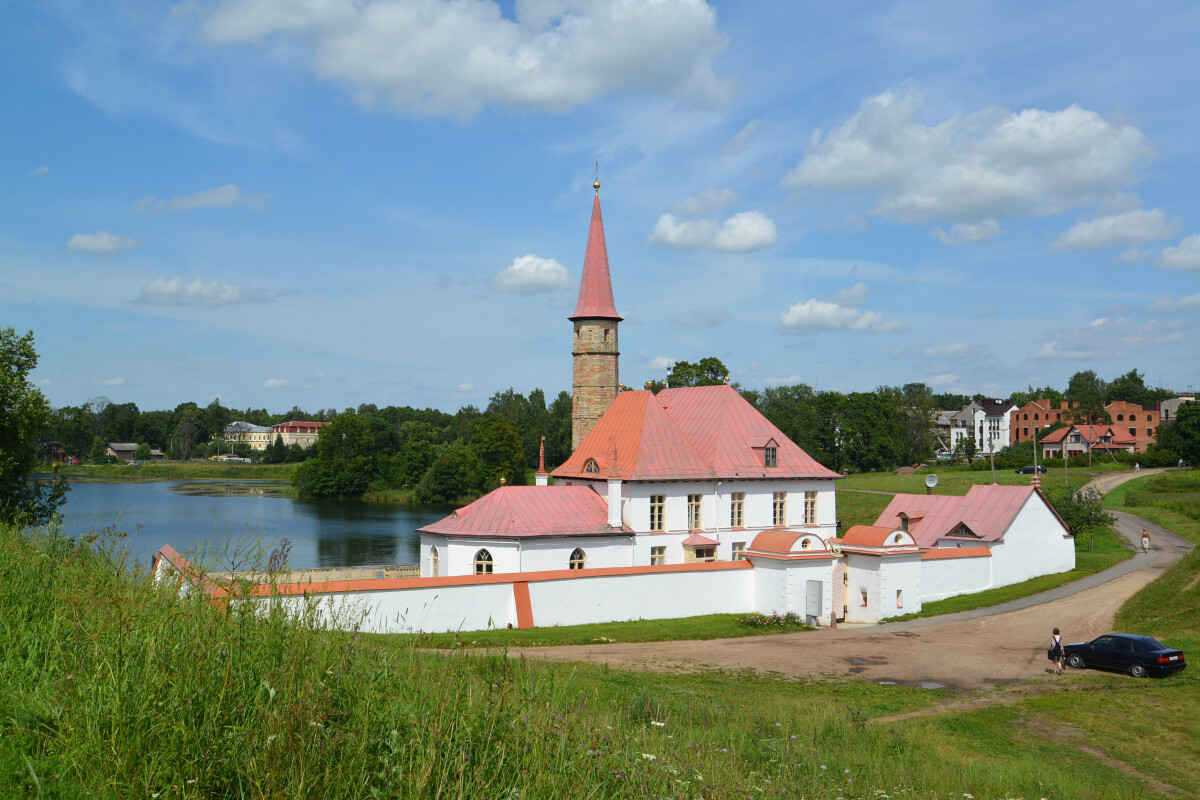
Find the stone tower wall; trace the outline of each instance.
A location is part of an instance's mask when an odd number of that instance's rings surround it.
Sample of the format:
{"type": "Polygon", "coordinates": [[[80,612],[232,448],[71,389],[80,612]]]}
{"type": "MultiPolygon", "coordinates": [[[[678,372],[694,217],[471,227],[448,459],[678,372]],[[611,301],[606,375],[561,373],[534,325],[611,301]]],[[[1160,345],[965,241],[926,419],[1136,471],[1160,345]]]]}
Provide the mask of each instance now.
{"type": "Polygon", "coordinates": [[[572,452],[578,447],[603,413],[615,399],[619,388],[618,359],[617,320],[601,319],[583,319],[574,321],[573,369],[572,452]]]}

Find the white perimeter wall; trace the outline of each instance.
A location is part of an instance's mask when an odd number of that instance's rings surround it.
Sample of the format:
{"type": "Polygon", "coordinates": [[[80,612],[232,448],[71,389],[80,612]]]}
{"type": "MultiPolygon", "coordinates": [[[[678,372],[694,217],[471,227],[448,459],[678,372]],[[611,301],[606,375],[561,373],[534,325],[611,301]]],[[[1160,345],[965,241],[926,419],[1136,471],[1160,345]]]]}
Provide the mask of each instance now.
{"type": "Polygon", "coordinates": [[[480,549],[486,549],[493,558],[494,574],[525,572],[554,571],[568,569],[570,554],[576,547],[584,550],[588,568],[633,566],[634,550],[632,536],[627,534],[596,537],[544,537],[515,540],[438,536],[423,534],[421,538],[421,577],[431,577],[431,547],[436,546],[439,554],[439,577],[466,576],[474,574],[474,559],[480,549]]]}
{"type": "Polygon", "coordinates": [[[981,591],[992,586],[992,565],[993,557],[982,556],[978,557],[935,559],[921,562],[921,576],[922,602],[926,603],[957,595],[981,591]]]}
{"type": "Polygon", "coordinates": [[[1027,580],[1034,577],[1071,570],[1075,565],[1074,537],[1063,535],[1067,532],[1057,517],[1037,494],[1033,492],[1013,520],[1002,541],[992,545],[992,586],[1002,586],[1027,580]]]}

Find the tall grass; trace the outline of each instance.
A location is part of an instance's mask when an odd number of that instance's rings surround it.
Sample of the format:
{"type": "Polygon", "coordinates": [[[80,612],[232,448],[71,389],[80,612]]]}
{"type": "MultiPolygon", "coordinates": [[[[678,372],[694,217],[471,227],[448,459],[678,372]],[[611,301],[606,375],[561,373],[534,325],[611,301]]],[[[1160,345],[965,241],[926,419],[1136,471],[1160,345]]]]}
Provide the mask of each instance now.
{"type": "Polygon", "coordinates": [[[1139,797],[1137,783],[1086,758],[1054,761],[1058,748],[1031,742],[1011,722],[988,714],[884,725],[866,724],[872,716],[918,708],[937,697],[923,690],[855,683],[792,683],[736,674],[633,674],[582,665],[555,665],[512,660],[504,652],[435,654],[321,627],[315,606],[289,617],[264,606],[214,606],[203,594],[181,599],[173,585],[158,587],[102,543],[73,542],[50,530],[25,534],[4,528],[0,537],[0,797],[125,798],[406,798],[881,797],[1139,797]]]}

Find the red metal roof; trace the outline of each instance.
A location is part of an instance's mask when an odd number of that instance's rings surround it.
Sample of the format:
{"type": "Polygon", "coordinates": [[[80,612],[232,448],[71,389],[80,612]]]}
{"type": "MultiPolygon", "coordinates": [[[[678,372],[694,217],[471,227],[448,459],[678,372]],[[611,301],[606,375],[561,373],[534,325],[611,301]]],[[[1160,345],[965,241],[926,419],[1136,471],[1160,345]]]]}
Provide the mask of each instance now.
{"type": "Polygon", "coordinates": [[[888,538],[896,532],[897,528],[880,527],[860,525],[850,527],[840,539],[840,543],[845,546],[876,547],[883,547],[889,545],[888,538]]]}
{"type": "Polygon", "coordinates": [[[1039,438],[1039,443],[1059,443],[1071,432],[1077,432],[1084,438],[1085,442],[1092,442],[1094,447],[1100,447],[1099,440],[1107,435],[1111,435],[1113,444],[1123,444],[1128,445],[1137,443],[1135,437],[1130,435],[1125,429],[1116,426],[1106,425],[1073,425],[1053,431],[1039,438]]]}
{"type": "MultiPolygon", "coordinates": [[[[874,526],[895,530],[901,528],[899,513],[904,512],[910,517],[909,531],[921,548],[934,547],[938,539],[947,535],[962,522],[982,541],[999,541],[1028,498],[1036,492],[1032,486],[976,485],[972,487],[965,496],[897,494],[876,521],[874,526]]],[[[1046,502],[1042,494],[1036,493],[1042,502],[1046,502]]]]}
{"type": "Polygon", "coordinates": [[[700,534],[693,534],[685,539],[682,543],[685,546],[717,546],[719,542],[700,534]]]}
{"type": "Polygon", "coordinates": [[[594,201],[577,307],[569,319],[573,320],[595,318],[621,320],[615,308],[598,192],[594,201]]]}
{"type": "Polygon", "coordinates": [[[625,535],[632,532],[627,526],[615,531],[608,524],[608,502],[589,486],[558,486],[502,486],[439,521],[418,529],[418,532],[449,535],[514,538],[541,536],[625,535]]]}
{"type": "Polygon", "coordinates": [[[750,544],[749,549],[753,551],[784,554],[790,553],[796,540],[807,534],[803,532],[778,529],[768,529],[757,534],[750,544]]]}
{"type": "Polygon", "coordinates": [[[617,453],[615,476],[625,480],[670,480],[744,478],[836,478],[841,476],[819,464],[766,419],[735,390],[726,385],[665,389],[656,395],[646,390],[621,392],[569,459],[553,473],[556,477],[597,478],[597,473],[585,473],[586,462],[594,459],[601,468],[599,475],[610,476],[614,439],[617,453]],[[776,444],[776,467],[765,467],[763,445],[772,438],[776,444]]]}

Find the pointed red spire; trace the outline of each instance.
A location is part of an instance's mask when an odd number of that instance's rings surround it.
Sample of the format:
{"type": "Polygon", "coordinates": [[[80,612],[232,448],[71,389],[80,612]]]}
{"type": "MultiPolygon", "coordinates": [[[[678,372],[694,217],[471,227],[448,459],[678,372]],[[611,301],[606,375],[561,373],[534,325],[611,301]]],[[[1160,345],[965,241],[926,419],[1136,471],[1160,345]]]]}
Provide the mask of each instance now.
{"type": "Polygon", "coordinates": [[[597,189],[591,220],[578,301],[575,311],[568,319],[574,321],[580,319],[623,319],[617,313],[614,302],[599,198],[597,189]]]}

